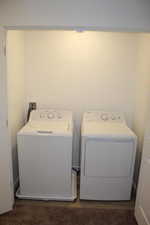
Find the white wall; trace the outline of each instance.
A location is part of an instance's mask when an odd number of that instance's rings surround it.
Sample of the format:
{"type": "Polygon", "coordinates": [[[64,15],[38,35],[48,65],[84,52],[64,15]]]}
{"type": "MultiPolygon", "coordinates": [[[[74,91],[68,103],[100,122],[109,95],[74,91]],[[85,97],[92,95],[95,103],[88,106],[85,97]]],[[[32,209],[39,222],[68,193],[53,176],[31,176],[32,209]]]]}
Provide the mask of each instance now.
{"type": "Polygon", "coordinates": [[[148,122],[149,124],[150,115],[149,117],[150,107],[150,66],[149,62],[150,56],[150,34],[140,34],[139,37],[138,61],[137,65],[138,71],[136,83],[136,91],[135,108],[134,121],[134,125],[133,127],[138,137],[138,142],[137,161],[135,174],[136,178],[138,177],[138,173],[140,162],[143,145],[143,140],[145,129],[148,122]]]}
{"type": "Polygon", "coordinates": [[[24,115],[25,105],[25,97],[24,68],[24,33],[21,31],[8,31],[7,34],[7,64],[8,96],[8,111],[9,115],[8,119],[10,132],[11,144],[12,152],[13,164],[13,168],[14,184],[16,184],[18,177],[18,163],[17,156],[16,139],[16,135],[18,131],[22,126],[24,123],[24,119],[25,113],[24,115]]]}
{"type": "MultiPolygon", "coordinates": [[[[25,31],[25,70],[26,84],[27,102],[34,101],[40,104],[48,105],[54,108],[70,109],[74,112],[76,120],[76,128],[79,135],[80,122],[81,116],[84,111],[97,109],[112,110],[124,112],[129,126],[132,127],[132,122],[135,105],[135,82],[137,74],[138,36],[137,34],[118,33],[88,32],[78,33],[74,31],[25,31]]],[[[74,152],[74,165],[78,166],[79,158],[79,138],[77,135],[74,152]]]]}
{"type": "Polygon", "coordinates": [[[63,27],[61,26],[69,27],[73,27],[80,26],[96,28],[103,29],[121,30],[126,31],[130,30],[132,31],[136,30],[143,31],[150,31],[150,0],[110,0],[112,1],[104,0],[64,0],[12,0],[0,0],[0,17],[1,25],[14,26],[38,26],[63,27]]]}

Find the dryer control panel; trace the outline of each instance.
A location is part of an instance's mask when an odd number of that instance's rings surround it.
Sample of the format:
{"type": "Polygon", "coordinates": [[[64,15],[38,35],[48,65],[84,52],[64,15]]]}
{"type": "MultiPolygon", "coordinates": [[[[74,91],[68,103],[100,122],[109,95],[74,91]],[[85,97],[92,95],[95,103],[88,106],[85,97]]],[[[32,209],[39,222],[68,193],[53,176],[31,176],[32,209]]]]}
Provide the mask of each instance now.
{"type": "Polygon", "coordinates": [[[85,112],[83,118],[84,121],[92,121],[107,122],[117,122],[121,123],[126,121],[125,120],[123,114],[115,112],[98,111],[87,111],[89,112],[85,112]]]}
{"type": "Polygon", "coordinates": [[[29,121],[45,121],[60,120],[72,120],[72,112],[70,111],[52,110],[54,109],[36,109],[38,110],[34,110],[31,112],[29,121]]]}

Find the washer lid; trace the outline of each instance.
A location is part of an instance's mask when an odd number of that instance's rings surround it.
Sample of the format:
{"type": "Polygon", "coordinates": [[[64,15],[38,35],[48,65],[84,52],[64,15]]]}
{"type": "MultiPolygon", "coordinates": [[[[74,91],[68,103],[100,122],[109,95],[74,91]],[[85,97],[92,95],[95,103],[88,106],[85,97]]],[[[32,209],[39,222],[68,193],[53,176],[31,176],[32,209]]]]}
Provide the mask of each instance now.
{"type": "Polygon", "coordinates": [[[130,129],[123,123],[116,124],[112,123],[102,123],[94,122],[90,123],[86,122],[88,123],[84,123],[82,127],[82,136],[103,137],[101,138],[114,138],[131,139],[136,138],[136,136],[132,131],[132,130],[130,129]]]}
{"type": "Polygon", "coordinates": [[[31,135],[68,135],[72,134],[72,130],[71,125],[69,122],[63,121],[59,122],[55,121],[49,122],[37,121],[39,122],[31,121],[33,122],[28,122],[19,132],[18,134],[20,135],[24,134],[31,135]]]}

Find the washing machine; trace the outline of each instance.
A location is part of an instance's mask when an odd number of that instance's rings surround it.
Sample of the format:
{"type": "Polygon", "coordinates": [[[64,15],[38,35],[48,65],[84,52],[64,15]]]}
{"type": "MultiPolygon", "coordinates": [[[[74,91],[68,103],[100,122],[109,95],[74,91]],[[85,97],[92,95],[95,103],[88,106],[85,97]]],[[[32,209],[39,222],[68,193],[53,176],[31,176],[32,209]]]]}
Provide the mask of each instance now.
{"type": "Polygon", "coordinates": [[[99,111],[90,111],[85,113],[84,114],[82,123],[81,134],[81,166],[80,189],[80,199],[95,200],[104,200],[111,201],[130,200],[133,181],[133,176],[135,159],[137,140],[136,135],[128,127],[125,120],[123,115],[119,113],[99,111]]]}
{"type": "Polygon", "coordinates": [[[32,110],[29,121],[19,132],[17,136],[18,151],[19,167],[19,176],[20,186],[16,194],[18,198],[28,199],[51,200],[73,201],[77,197],[76,188],[77,187],[76,180],[76,173],[72,169],[72,152],[73,130],[73,124],[72,113],[68,111],[60,111],[47,109],[32,110]]]}

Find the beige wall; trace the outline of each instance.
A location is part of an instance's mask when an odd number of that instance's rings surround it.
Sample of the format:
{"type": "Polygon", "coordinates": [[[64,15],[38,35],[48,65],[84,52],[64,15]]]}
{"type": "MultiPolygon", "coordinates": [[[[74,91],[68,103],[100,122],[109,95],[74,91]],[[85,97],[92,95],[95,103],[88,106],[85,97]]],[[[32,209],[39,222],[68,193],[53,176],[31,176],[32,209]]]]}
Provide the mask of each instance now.
{"type": "Polygon", "coordinates": [[[14,183],[16,184],[18,177],[18,165],[17,156],[16,139],[16,135],[18,131],[24,123],[25,96],[24,90],[25,86],[24,79],[24,33],[21,31],[8,31],[7,36],[7,69],[8,91],[8,111],[9,115],[8,119],[10,132],[11,143],[12,153],[13,163],[13,167],[14,183]]]}
{"type": "MultiPolygon", "coordinates": [[[[136,176],[137,178],[143,139],[150,99],[149,96],[150,73],[149,60],[149,48],[150,34],[111,33],[97,32],[88,32],[78,33],[74,31],[28,31],[24,32],[16,31],[9,31],[8,34],[8,62],[9,85],[10,111],[10,118],[12,129],[13,156],[14,162],[16,159],[16,143],[15,134],[23,122],[24,112],[23,88],[25,88],[26,102],[26,108],[29,101],[35,101],[39,104],[60,109],[69,109],[73,111],[75,115],[77,135],[76,134],[74,145],[74,154],[73,156],[74,166],[78,166],[79,160],[79,133],[81,116],[83,112],[89,109],[97,109],[114,110],[124,112],[129,126],[133,128],[139,139],[136,170],[136,176]],[[23,80],[23,75],[25,70],[25,80],[23,80]],[[18,105],[17,111],[14,104],[18,105]],[[24,55],[25,57],[25,68],[24,65],[24,55]]],[[[14,176],[17,177],[17,163],[14,163],[14,176]]]]}
{"type": "Polygon", "coordinates": [[[73,31],[25,31],[25,68],[26,86],[27,102],[34,101],[42,105],[49,105],[50,107],[64,109],[69,109],[73,111],[75,116],[77,134],[74,146],[74,165],[78,166],[79,160],[79,134],[81,117],[83,112],[87,110],[93,110],[97,109],[112,110],[124,112],[129,126],[132,127],[135,99],[135,81],[137,78],[137,62],[138,40],[138,35],[134,34],[120,33],[88,32],[84,32],[80,33],[73,31]]]}
{"type": "Polygon", "coordinates": [[[136,82],[136,93],[135,106],[134,125],[133,127],[138,137],[138,142],[137,161],[135,174],[136,178],[138,175],[138,171],[140,163],[141,156],[143,145],[143,140],[145,129],[150,118],[149,114],[150,110],[150,66],[149,62],[150,56],[150,34],[140,34],[139,37],[138,58],[137,68],[138,72],[136,82]]]}

